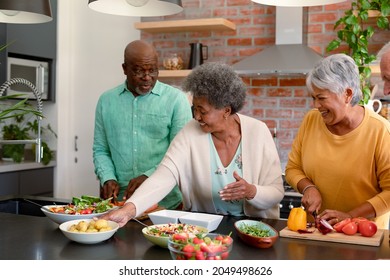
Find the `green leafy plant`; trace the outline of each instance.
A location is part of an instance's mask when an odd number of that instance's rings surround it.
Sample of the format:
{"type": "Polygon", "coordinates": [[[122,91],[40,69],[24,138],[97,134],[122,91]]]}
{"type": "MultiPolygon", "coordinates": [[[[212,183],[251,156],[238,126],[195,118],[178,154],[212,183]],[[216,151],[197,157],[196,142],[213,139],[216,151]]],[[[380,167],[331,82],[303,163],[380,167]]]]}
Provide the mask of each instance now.
{"type": "MultiPolygon", "coordinates": [[[[38,131],[38,122],[36,118],[34,121],[25,121],[25,115],[18,115],[14,117],[14,122],[3,125],[2,130],[3,140],[26,140],[35,139],[38,131]]],[[[11,158],[15,162],[19,163],[23,160],[25,151],[25,144],[3,144],[2,146],[3,158],[11,158]]],[[[43,151],[42,164],[47,165],[54,157],[54,152],[50,149],[46,141],[41,140],[43,151]]],[[[51,128],[50,123],[45,127],[41,127],[41,136],[47,136],[49,131],[57,139],[57,135],[51,128]]],[[[36,151],[35,150],[34,144],[32,151],[36,151]]]]}
{"type": "Polygon", "coordinates": [[[359,70],[363,96],[362,103],[367,103],[370,98],[371,92],[371,84],[370,83],[371,71],[369,64],[376,59],[376,55],[369,52],[368,47],[370,38],[374,35],[375,31],[374,27],[368,22],[369,18],[369,12],[377,11],[376,22],[377,27],[381,29],[389,29],[389,20],[387,17],[390,13],[390,0],[374,0],[370,1],[366,0],[355,0],[351,2],[351,9],[346,11],[344,16],[342,17],[335,23],[334,28],[337,32],[337,38],[331,41],[325,49],[330,52],[341,47],[345,44],[348,46],[347,54],[353,58],[358,66],[359,70]]]}

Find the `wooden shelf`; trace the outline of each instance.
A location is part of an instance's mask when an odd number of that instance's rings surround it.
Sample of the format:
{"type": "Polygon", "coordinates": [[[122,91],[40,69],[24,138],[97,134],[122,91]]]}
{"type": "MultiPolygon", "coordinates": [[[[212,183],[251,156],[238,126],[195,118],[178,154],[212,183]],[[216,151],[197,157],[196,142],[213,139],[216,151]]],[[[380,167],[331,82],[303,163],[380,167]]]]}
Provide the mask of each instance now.
{"type": "Polygon", "coordinates": [[[159,70],[159,78],[182,78],[187,76],[190,74],[191,70],[159,70]]]}
{"type": "Polygon", "coordinates": [[[176,20],[172,21],[165,21],[143,22],[138,22],[134,23],[134,27],[139,30],[151,33],[166,32],[188,32],[197,31],[212,30],[227,31],[236,30],[236,25],[232,22],[222,18],[206,18],[204,19],[176,20]]]}

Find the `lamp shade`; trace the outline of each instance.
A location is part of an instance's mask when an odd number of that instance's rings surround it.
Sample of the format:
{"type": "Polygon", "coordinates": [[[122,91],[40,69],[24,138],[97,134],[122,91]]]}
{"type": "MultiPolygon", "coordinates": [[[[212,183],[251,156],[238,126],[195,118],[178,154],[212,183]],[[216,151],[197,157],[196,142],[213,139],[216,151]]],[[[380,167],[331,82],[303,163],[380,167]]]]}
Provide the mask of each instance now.
{"type": "Polygon", "coordinates": [[[39,23],[43,23],[48,22],[52,20],[52,14],[51,9],[50,0],[0,0],[0,22],[5,23],[30,24],[39,23]]]}
{"type": "Polygon", "coordinates": [[[338,3],[347,1],[345,0],[252,0],[252,2],[253,2],[266,5],[274,6],[295,7],[316,6],[320,6],[338,3]]]}
{"type": "Polygon", "coordinates": [[[98,12],[110,14],[114,15],[127,16],[149,17],[156,16],[165,16],[179,13],[183,11],[181,0],[114,0],[89,0],[88,5],[91,9],[98,12]]]}

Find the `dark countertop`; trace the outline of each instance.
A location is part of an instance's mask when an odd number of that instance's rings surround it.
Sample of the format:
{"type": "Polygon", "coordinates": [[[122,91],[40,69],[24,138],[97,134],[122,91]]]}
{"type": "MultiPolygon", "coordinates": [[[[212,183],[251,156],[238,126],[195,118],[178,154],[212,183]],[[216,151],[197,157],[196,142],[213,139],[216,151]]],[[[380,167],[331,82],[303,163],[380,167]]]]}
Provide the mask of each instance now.
{"type": "MultiPolygon", "coordinates": [[[[103,259],[123,260],[127,259],[146,260],[167,260],[171,259],[168,249],[161,248],[152,244],[144,238],[141,231],[143,226],[131,220],[127,225],[119,229],[113,237],[107,241],[98,244],[86,245],[73,242],[67,239],[59,229],[57,224],[46,217],[41,217],[7,213],[0,213],[1,228],[0,241],[0,259],[15,260],[96,260],[103,259]]],[[[239,239],[235,232],[233,225],[238,218],[225,216],[216,232],[227,234],[232,233],[234,244],[229,259],[279,260],[296,259],[328,260],[345,259],[351,260],[370,259],[390,259],[389,230],[385,231],[383,240],[380,247],[316,241],[300,240],[280,237],[274,246],[268,249],[259,249],[248,246],[239,239]]],[[[261,220],[280,230],[286,226],[286,220],[261,220]]],[[[152,223],[146,220],[147,225],[152,223]]]]}

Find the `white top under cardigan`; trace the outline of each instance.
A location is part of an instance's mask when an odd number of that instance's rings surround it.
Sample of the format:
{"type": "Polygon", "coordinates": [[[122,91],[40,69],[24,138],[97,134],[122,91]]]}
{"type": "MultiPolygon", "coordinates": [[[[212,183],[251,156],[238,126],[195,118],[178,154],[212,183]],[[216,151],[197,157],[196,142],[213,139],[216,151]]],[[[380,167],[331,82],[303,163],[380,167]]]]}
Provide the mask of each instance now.
{"type": "MultiPolygon", "coordinates": [[[[127,202],[132,202],[136,207],[136,217],[148,208],[162,199],[177,183],[183,195],[184,210],[199,212],[217,213],[212,200],[210,160],[210,146],[207,133],[202,131],[199,124],[196,120],[191,120],[175,137],[162,161],[155,172],[137,189],[127,202]]],[[[247,182],[256,186],[257,190],[255,197],[244,202],[244,212],[246,216],[277,219],[279,215],[279,203],[284,195],[281,166],[277,151],[268,127],[263,122],[237,113],[241,121],[243,177],[247,182]]]]}

